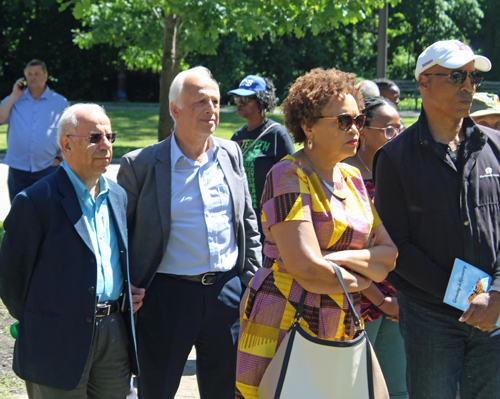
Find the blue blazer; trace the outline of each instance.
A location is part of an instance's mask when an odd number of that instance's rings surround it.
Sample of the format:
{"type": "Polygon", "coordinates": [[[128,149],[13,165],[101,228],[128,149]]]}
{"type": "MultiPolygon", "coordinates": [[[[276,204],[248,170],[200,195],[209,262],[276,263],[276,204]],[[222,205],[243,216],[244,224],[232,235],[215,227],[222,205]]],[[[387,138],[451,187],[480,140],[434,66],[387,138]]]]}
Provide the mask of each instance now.
{"type": "MultiPolygon", "coordinates": [[[[59,168],[56,172],[23,191],[15,199],[4,223],[5,233],[0,251],[0,296],[12,316],[20,321],[18,335],[14,351],[13,369],[20,378],[39,384],[63,390],[74,390],[81,379],[90,351],[94,335],[96,302],[98,298],[95,291],[97,280],[96,259],[74,187],[63,168],[59,168]]],[[[114,182],[107,180],[110,190],[108,201],[117,236],[124,279],[125,310],[124,317],[130,344],[129,349],[132,372],[138,374],[138,369],[129,280],[126,219],[126,195],[123,189],[114,182]]]]}

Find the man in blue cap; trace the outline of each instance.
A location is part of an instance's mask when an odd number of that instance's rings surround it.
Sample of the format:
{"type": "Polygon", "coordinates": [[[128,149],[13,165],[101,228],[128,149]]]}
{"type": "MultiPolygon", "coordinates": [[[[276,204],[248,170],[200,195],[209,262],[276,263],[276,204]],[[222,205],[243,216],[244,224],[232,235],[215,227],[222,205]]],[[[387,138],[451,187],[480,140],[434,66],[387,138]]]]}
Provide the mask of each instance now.
{"type": "Polygon", "coordinates": [[[239,116],[247,120],[247,124],[237,130],[231,139],[239,144],[244,157],[244,166],[247,177],[248,185],[252,201],[252,206],[257,216],[258,224],[262,245],[264,245],[265,237],[262,230],[260,215],[261,211],[260,201],[267,174],[271,168],[285,156],[295,152],[292,138],[286,129],[280,124],[266,117],[266,112],[272,112],[277,104],[274,85],[269,79],[254,75],[248,75],[242,81],[237,89],[232,90],[227,93],[233,96],[233,100],[237,107],[237,112],[239,116]]]}

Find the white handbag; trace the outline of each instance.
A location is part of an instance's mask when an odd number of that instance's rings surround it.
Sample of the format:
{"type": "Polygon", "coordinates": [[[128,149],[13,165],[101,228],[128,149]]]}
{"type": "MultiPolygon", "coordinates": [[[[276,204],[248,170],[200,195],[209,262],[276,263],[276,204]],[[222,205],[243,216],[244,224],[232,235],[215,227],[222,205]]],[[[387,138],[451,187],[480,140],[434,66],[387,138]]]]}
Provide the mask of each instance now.
{"type": "Polygon", "coordinates": [[[390,399],[383,375],[366,333],[356,312],[345,286],[340,270],[336,264],[330,262],[338,277],[349,303],[350,311],[355,322],[357,333],[351,341],[333,341],[321,339],[306,332],[300,325],[303,306],[307,292],[304,290],[290,329],[281,343],[274,357],[263,375],[258,391],[259,399],[303,399],[307,398],[322,399],[390,399]]]}

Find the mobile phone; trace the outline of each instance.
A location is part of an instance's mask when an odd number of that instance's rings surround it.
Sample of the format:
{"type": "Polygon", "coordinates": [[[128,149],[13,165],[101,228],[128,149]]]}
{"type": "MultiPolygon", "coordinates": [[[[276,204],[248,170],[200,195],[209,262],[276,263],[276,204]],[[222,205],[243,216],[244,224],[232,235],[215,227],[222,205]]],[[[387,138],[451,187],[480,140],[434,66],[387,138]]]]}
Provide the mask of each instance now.
{"type": "Polygon", "coordinates": [[[20,83],[18,85],[21,90],[23,90],[27,87],[27,83],[25,79],[24,81],[23,81],[20,83]]]}

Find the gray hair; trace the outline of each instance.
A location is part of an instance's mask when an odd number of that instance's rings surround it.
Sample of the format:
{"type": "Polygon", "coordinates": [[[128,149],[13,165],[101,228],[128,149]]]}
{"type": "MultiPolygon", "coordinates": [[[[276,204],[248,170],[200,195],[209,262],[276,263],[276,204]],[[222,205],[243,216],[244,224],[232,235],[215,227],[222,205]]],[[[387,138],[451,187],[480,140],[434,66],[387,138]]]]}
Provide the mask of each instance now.
{"type": "Polygon", "coordinates": [[[361,94],[364,99],[367,98],[380,96],[380,91],[378,85],[373,81],[369,80],[366,80],[359,82],[356,86],[360,91],[361,94]]]}
{"type": "Polygon", "coordinates": [[[60,148],[62,149],[61,142],[61,138],[66,135],[71,134],[76,134],[76,131],[78,123],[77,114],[85,112],[98,112],[102,113],[106,115],[104,108],[99,105],[91,103],[78,103],[80,104],[75,104],[65,109],[58,123],[57,142],[60,148]]]}
{"type": "MultiPolygon", "coordinates": [[[[200,75],[205,76],[211,79],[215,84],[220,97],[219,85],[213,77],[211,71],[207,68],[202,66],[199,66],[183,71],[176,75],[170,87],[169,94],[169,104],[173,103],[180,108],[182,108],[181,99],[181,95],[183,88],[185,79],[190,75],[200,75]]],[[[172,116],[171,110],[170,115],[172,116]]]]}

